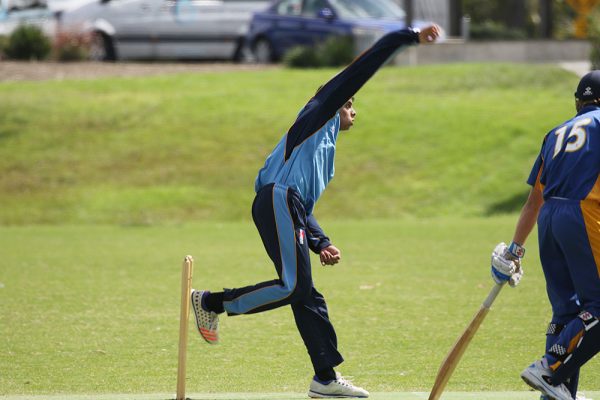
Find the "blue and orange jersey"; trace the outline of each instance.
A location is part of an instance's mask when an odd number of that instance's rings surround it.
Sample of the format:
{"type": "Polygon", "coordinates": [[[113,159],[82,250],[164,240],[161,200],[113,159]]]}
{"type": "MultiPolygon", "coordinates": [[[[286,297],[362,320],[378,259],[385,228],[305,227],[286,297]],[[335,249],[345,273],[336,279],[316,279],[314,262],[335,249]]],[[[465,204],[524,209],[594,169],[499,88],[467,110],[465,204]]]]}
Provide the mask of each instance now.
{"type": "Polygon", "coordinates": [[[336,143],[340,127],[340,118],[338,110],[350,99],[399,48],[419,42],[418,32],[411,29],[407,29],[388,33],[323,86],[317,93],[304,107],[293,124],[268,157],[263,167],[259,172],[255,182],[256,193],[266,185],[272,183],[281,184],[294,189],[299,193],[308,214],[311,214],[316,202],[335,174],[334,162],[336,143]]]}
{"type": "Polygon", "coordinates": [[[600,106],[586,106],[573,118],[553,129],[545,136],[541,150],[535,162],[527,182],[532,186],[537,184],[541,185],[544,199],[555,197],[574,200],[591,200],[600,201],[600,106]]]}

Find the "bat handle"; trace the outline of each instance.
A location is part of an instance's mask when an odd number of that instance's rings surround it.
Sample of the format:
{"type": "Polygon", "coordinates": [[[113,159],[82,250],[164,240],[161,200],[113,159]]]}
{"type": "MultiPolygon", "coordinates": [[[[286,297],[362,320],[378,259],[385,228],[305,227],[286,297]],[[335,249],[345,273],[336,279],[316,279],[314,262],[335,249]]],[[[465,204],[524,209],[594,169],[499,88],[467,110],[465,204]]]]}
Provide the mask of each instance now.
{"type": "Polygon", "coordinates": [[[492,289],[487,297],[484,301],[483,303],[483,307],[489,309],[496,298],[500,292],[502,288],[506,283],[502,283],[500,284],[495,284],[494,288],[492,289]]]}

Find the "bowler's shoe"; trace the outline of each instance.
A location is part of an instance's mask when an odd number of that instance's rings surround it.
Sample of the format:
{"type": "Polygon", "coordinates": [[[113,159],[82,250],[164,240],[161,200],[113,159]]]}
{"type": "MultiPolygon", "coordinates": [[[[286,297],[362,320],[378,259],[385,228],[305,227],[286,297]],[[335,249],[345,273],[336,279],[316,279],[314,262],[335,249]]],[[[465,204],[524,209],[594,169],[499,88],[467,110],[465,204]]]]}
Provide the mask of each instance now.
{"type": "Polygon", "coordinates": [[[197,327],[200,334],[204,339],[204,340],[210,344],[218,344],[218,314],[214,312],[205,310],[203,306],[202,298],[210,292],[201,290],[199,291],[192,289],[191,296],[191,302],[195,317],[197,327]]]}

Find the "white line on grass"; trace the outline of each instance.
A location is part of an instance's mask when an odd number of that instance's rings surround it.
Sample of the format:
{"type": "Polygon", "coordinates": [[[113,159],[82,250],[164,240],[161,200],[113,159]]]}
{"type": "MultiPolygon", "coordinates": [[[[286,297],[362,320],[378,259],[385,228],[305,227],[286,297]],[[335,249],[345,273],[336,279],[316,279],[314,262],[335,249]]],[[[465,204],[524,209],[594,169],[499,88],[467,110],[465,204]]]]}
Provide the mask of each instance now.
{"type": "MultiPolygon", "coordinates": [[[[0,395],[0,400],[171,400],[175,399],[175,394],[164,393],[160,394],[109,394],[93,395],[89,394],[73,395],[0,395]]],[[[293,400],[308,399],[308,396],[304,393],[192,393],[185,396],[192,400],[293,400]]],[[[450,392],[442,395],[441,400],[539,400],[539,392],[528,391],[530,392],[450,392]]],[[[371,393],[369,400],[419,400],[428,399],[429,393],[423,392],[386,392],[384,393],[371,393]]],[[[600,392],[585,392],[587,398],[600,400],[600,392]]]]}

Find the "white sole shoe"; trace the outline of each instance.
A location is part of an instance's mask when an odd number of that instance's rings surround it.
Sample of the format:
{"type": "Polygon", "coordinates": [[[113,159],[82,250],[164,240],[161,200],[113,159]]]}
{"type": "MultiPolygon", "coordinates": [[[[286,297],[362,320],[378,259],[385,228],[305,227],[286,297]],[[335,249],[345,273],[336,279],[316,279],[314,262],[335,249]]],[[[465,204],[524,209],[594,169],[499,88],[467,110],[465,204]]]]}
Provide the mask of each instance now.
{"type": "Polygon", "coordinates": [[[573,400],[572,396],[564,384],[562,384],[555,386],[550,384],[547,379],[551,377],[552,371],[548,368],[544,367],[541,360],[537,360],[523,371],[521,374],[521,378],[531,387],[540,391],[554,400],[573,400]]]}
{"type": "Polygon", "coordinates": [[[366,398],[369,396],[369,392],[362,388],[354,385],[340,374],[336,372],[336,379],[324,384],[313,379],[308,392],[308,396],[312,398],[366,398]]]}

